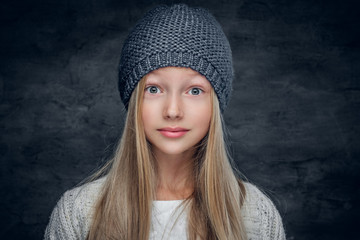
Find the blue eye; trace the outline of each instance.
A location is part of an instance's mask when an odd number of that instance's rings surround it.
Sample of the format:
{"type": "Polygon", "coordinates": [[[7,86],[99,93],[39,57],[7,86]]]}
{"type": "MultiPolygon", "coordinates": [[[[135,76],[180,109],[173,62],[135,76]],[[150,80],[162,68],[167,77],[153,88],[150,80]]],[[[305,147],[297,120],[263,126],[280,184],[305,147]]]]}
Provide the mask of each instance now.
{"type": "Polygon", "coordinates": [[[192,90],[191,88],[189,92],[190,94],[191,95],[198,95],[204,91],[199,88],[192,88],[192,90]]]}
{"type": "Polygon", "coordinates": [[[145,89],[145,90],[151,94],[155,94],[160,92],[160,89],[158,87],[154,86],[150,86],[145,89]]]}

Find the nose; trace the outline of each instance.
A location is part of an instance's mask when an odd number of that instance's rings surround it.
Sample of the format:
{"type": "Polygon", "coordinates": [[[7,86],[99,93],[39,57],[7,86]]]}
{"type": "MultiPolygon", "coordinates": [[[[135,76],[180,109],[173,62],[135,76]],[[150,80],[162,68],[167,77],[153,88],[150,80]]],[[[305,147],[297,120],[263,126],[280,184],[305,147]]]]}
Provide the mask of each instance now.
{"type": "Polygon", "coordinates": [[[166,103],[164,109],[164,118],[173,120],[180,119],[183,117],[183,113],[182,106],[181,97],[176,95],[177,94],[172,94],[166,99],[166,103]]]}

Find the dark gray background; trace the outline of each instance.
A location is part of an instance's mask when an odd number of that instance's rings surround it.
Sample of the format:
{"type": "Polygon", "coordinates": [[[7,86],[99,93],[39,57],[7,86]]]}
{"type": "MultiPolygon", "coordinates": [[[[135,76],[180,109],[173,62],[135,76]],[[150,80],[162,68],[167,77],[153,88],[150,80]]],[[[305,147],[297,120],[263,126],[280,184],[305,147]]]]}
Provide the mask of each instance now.
{"type": "MultiPolygon", "coordinates": [[[[248,1],[220,0],[185,1],[194,6],[207,7],[221,23],[232,47],[236,77],[232,99],[224,116],[233,140],[232,152],[239,168],[249,180],[260,186],[270,195],[283,217],[288,239],[355,239],[359,234],[359,140],[360,100],[359,61],[359,9],[356,5],[357,1],[271,0],[248,1]]],[[[1,3],[0,21],[1,25],[0,54],[0,102],[1,210],[1,239],[41,239],[52,209],[63,192],[77,184],[87,176],[109,156],[122,129],[124,112],[117,90],[116,71],[122,44],[131,26],[148,10],[159,2],[176,2],[139,0],[130,2],[110,0],[53,1],[45,0],[9,1],[1,3]]]]}

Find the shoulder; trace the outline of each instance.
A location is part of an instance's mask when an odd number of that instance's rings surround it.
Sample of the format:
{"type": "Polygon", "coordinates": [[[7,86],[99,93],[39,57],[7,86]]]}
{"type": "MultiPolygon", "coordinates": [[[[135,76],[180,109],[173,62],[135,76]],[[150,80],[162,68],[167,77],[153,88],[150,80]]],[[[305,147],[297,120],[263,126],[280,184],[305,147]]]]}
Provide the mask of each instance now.
{"type": "Polygon", "coordinates": [[[72,189],[65,192],[56,205],[51,215],[50,220],[45,233],[45,239],[57,240],[64,239],[85,239],[91,222],[91,216],[104,181],[104,177],[97,180],[72,189]]]}
{"type": "Polygon", "coordinates": [[[247,230],[248,237],[249,239],[284,240],[285,238],[285,234],[280,214],[271,200],[253,184],[244,182],[244,184],[246,191],[246,195],[244,203],[242,209],[242,213],[245,226],[247,230]]]}

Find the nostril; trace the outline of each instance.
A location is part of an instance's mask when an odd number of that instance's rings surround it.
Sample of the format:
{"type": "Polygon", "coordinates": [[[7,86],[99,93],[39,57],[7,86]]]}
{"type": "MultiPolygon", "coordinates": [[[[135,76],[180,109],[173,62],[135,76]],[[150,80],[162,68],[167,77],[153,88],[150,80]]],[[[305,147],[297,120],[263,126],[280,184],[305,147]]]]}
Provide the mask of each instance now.
{"type": "Polygon", "coordinates": [[[177,96],[172,96],[167,100],[167,104],[164,110],[164,117],[166,117],[168,119],[176,119],[181,117],[182,116],[181,103],[177,96]]]}
{"type": "Polygon", "coordinates": [[[171,119],[175,119],[180,117],[180,111],[174,110],[169,110],[171,111],[167,111],[166,116],[167,118],[171,119]]]}

